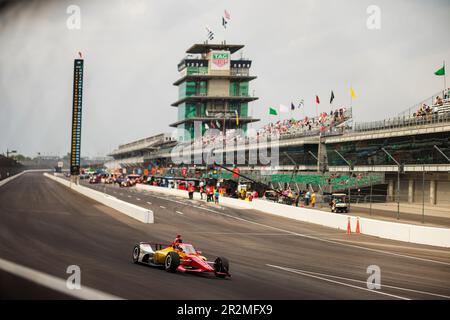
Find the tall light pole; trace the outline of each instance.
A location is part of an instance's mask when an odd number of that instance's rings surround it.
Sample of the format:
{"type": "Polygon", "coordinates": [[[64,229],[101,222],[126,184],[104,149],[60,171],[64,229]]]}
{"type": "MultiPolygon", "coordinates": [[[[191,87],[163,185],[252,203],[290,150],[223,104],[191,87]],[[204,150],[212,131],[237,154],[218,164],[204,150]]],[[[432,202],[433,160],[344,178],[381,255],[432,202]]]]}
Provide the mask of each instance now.
{"type": "Polygon", "coordinates": [[[400,205],[400,173],[401,165],[385,148],[381,148],[381,150],[387,154],[391,159],[392,160],[396,163],[398,167],[397,178],[397,219],[399,219],[400,205]]]}
{"type": "Polygon", "coordinates": [[[353,173],[352,166],[350,162],[346,159],[343,156],[340,152],[335,149],[334,152],[336,152],[340,157],[340,158],[344,160],[349,167],[349,178],[348,189],[349,205],[349,209],[350,211],[351,203],[351,195],[350,180],[351,176],[352,178],[353,173]]]}

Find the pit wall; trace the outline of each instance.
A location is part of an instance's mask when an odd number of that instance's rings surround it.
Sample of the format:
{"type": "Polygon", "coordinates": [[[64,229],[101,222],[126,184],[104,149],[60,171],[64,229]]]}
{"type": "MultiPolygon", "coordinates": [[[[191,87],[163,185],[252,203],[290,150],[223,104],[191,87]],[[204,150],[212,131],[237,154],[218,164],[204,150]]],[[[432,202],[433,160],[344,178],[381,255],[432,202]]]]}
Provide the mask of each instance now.
{"type": "Polygon", "coordinates": [[[44,172],[44,176],[53,180],[83,195],[98,202],[103,204],[124,214],[141,222],[146,223],[154,223],[154,216],[153,211],[135,205],[118,199],[114,197],[100,192],[71,182],[67,180],[44,172]]]}

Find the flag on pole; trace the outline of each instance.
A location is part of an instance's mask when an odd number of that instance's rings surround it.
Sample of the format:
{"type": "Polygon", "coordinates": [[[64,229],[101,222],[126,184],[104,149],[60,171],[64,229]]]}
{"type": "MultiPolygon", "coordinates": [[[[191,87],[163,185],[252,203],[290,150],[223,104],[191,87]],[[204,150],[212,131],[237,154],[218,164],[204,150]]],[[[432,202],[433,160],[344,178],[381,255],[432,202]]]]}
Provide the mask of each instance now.
{"type": "Polygon", "coordinates": [[[282,104],[280,104],[279,109],[280,113],[287,113],[289,110],[290,109],[286,106],[282,104]]]}
{"type": "Polygon", "coordinates": [[[222,24],[225,29],[226,29],[227,24],[228,22],[231,18],[230,13],[226,10],[224,10],[224,16],[222,18],[222,24]]]}
{"type": "Polygon", "coordinates": [[[316,103],[319,104],[320,104],[320,100],[318,95],[316,95],[316,103]]]}
{"type": "Polygon", "coordinates": [[[351,85],[350,90],[351,98],[354,99],[356,98],[356,94],[352,86],[351,85]]]}
{"type": "Polygon", "coordinates": [[[438,76],[442,76],[445,75],[445,63],[439,70],[435,71],[435,73],[434,74],[438,76]]]}
{"type": "Polygon", "coordinates": [[[331,91],[330,103],[331,105],[335,97],[333,91],[331,91]]]}
{"type": "Polygon", "coordinates": [[[235,110],[236,118],[236,125],[239,125],[239,115],[237,110],[235,110]]]}
{"type": "Polygon", "coordinates": [[[207,36],[209,40],[213,40],[214,38],[214,34],[212,30],[207,26],[206,25],[207,35],[207,36]]]}
{"type": "Polygon", "coordinates": [[[295,104],[294,106],[293,102],[291,102],[291,110],[295,110],[295,104]]]}
{"type": "Polygon", "coordinates": [[[226,29],[226,26],[228,22],[227,21],[223,16],[222,18],[222,24],[225,29],[226,29]]]}
{"type": "Polygon", "coordinates": [[[276,109],[271,107],[269,107],[269,115],[276,115],[274,116],[278,115],[278,113],[276,109]]]}

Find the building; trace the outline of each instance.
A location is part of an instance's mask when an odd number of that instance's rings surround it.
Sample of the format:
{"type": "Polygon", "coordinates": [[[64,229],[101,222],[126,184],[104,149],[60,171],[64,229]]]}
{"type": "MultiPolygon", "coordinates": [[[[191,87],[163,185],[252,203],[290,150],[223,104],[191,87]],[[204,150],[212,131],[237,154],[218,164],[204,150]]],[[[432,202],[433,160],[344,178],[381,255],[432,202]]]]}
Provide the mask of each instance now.
{"type": "Polygon", "coordinates": [[[227,167],[238,166],[242,174],[278,189],[290,187],[297,191],[311,188],[320,192],[338,192],[353,189],[352,193],[377,185],[381,201],[420,202],[435,205],[449,206],[450,180],[450,89],[441,91],[393,118],[361,123],[354,120],[351,108],[341,108],[318,118],[293,120],[283,129],[259,127],[256,144],[246,125],[259,120],[249,116],[249,103],[257,99],[249,94],[249,82],[257,77],[250,75],[251,60],[234,56],[244,45],[212,44],[194,44],[186,51],[187,55],[177,66],[181,77],[173,84],[179,88],[179,99],[171,105],[178,108],[178,120],[169,126],[179,129],[174,140],[171,136],[162,134],[122,145],[110,155],[115,159],[107,164],[114,167],[127,168],[127,172],[148,170],[151,175],[192,178],[209,177],[212,170],[216,179],[233,179],[231,173],[225,170],[218,170],[204,159],[205,151],[212,143],[214,152],[224,159],[231,153],[242,161],[224,162],[227,167]],[[277,142],[278,161],[276,165],[250,160],[253,150],[260,152],[264,147],[259,143],[267,137],[277,142]],[[203,135],[209,129],[219,129],[219,138],[214,141],[225,142],[223,147],[215,145],[207,136],[197,140],[199,134],[203,135]],[[188,149],[188,156],[181,161],[174,161],[174,149],[188,149]],[[228,145],[228,141],[240,141],[235,144],[228,145]]]}
{"type": "Polygon", "coordinates": [[[168,133],[163,133],[121,145],[119,145],[118,149],[112,151],[108,156],[113,157],[113,160],[106,162],[106,167],[110,169],[129,168],[131,173],[134,168],[147,168],[149,163],[147,159],[149,155],[158,151],[159,150],[173,147],[176,143],[176,140],[168,133]]]}
{"type": "Polygon", "coordinates": [[[258,99],[250,95],[249,86],[250,81],[256,79],[256,76],[250,76],[250,70],[252,61],[242,57],[231,57],[245,46],[244,45],[214,44],[203,43],[205,44],[195,44],[186,51],[187,55],[178,65],[180,77],[174,84],[178,89],[179,95],[178,100],[171,105],[178,108],[178,118],[176,122],[169,125],[178,129],[178,140],[187,141],[194,138],[194,125],[196,121],[202,134],[208,129],[217,129],[223,131],[238,128],[246,132],[248,123],[259,121],[249,116],[249,102],[258,99]]]}
{"type": "MultiPolygon", "coordinates": [[[[433,113],[419,114],[414,112],[383,120],[360,123],[350,119],[352,110],[347,110],[348,115],[343,114],[343,122],[329,127],[324,132],[319,128],[298,127],[292,126],[289,130],[278,135],[279,162],[276,167],[260,163],[248,163],[249,150],[260,148],[246,139],[244,145],[244,163],[239,164],[241,173],[269,184],[276,188],[282,188],[288,185],[295,189],[303,189],[310,184],[314,189],[331,192],[362,189],[374,184],[384,195],[384,201],[396,201],[398,188],[400,190],[399,197],[402,202],[419,203],[425,200],[427,204],[449,206],[448,197],[450,191],[450,99],[446,98],[441,106],[435,106],[433,113]],[[397,165],[382,149],[384,149],[402,165],[397,165]],[[345,125],[349,120],[353,122],[352,126],[345,125]]],[[[122,146],[112,154],[116,161],[124,165],[134,164],[138,166],[169,168],[172,176],[182,176],[182,170],[186,170],[187,176],[204,176],[210,169],[206,163],[194,165],[188,162],[180,165],[173,162],[172,153],[174,145],[181,145],[173,140],[168,143],[162,143],[156,148],[150,148],[142,142],[135,142],[122,146]]],[[[228,172],[222,171],[217,178],[229,179],[232,175],[228,172]]],[[[215,152],[225,154],[219,147],[215,152]]],[[[231,168],[234,163],[226,163],[231,168]]],[[[239,146],[231,151],[236,152],[239,146]]],[[[419,104],[414,108],[420,109],[419,104]]],[[[192,159],[196,156],[194,151],[192,159]]]]}

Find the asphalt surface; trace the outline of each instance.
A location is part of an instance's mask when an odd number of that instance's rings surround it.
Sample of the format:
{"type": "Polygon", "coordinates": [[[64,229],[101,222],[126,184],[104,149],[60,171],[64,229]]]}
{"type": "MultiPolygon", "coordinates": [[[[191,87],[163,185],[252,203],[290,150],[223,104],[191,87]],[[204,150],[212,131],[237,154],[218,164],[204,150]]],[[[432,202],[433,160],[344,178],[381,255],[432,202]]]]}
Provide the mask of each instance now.
{"type": "MultiPolygon", "coordinates": [[[[0,188],[0,258],[65,280],[68,276],[66,270],[69,265],[78,265],[81,269],[81,284],[126,299],[450,299],[450,249],[416,245],[361,235],[347,235],[341,231],[273,216],[256,211],[222,207],[200,201],[170,197],[159,193],[139,192],[134,188],[121,188],[109,185],[90,185],[124,200],[154,210],[155,224],[144,224],[76,193],[39,173],[32,173],[21,176],[0,188]],[[177,273],[173,275],[162,270],[131,263],[132,246],[140,241],[169,243],[177,234],[181,234],[185,242],[191,243],[212,261],[217,255],[229,258],[232,278],[223,280],[215,277],[177,273]],[[381,274],[381,290],[367,290],[367,268],[372,265],[380,266],[381,274]]],[[[64,294],[50,294],[47,288],[21,280],[13,281],[14,277],[0,271],[0,298],[67,298],[64,294]]]]}

